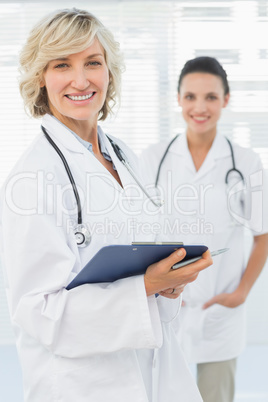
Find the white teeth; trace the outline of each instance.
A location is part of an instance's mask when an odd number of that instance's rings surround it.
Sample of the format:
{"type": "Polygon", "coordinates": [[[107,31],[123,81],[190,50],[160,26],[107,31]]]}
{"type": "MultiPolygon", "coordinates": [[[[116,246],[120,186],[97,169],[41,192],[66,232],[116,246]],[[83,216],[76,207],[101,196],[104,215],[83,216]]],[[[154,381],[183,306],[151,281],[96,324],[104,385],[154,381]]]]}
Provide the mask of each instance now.
{"type": "Polygon", "coordinates": [[[80,100],[78,101],[90,99],[94,94],[95,93],[92,93],[88,95],[78,96],[74,96],[66,95],[68,98],[74,101],[80,100]]]}
{"type": "Polygon", "coordinates": [[[198,121],[203,121],[207,120],[207,117],[199,117],[195,116],[194,119],[198,121]]]}

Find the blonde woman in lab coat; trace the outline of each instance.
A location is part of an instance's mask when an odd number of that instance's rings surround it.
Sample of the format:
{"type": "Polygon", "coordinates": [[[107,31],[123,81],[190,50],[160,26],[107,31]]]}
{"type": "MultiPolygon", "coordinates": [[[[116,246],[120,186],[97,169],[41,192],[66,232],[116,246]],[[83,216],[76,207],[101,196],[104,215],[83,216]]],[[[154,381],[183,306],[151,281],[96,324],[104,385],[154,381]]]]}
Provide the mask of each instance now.
{"type": "Polygon", "coordinates": [[[264,207],[267,203],[267,182],[260,159],[251,149],[246,149],[228,141],[218,130],[217,125],[222,109],[227,106],[230,96],[226,72],[215,58],[199,57],[186,63],[180,75],[178,89],[178,99],[186,125],[185,133],[178,136],[170,142],[155,145],[146,150],[142,156],[142,169],[151,173],[150,185],[156,186],[166,200],[161,218],[162,225],[161,238],[165,240],[179,239],[186,244],[199,243],[206,244],[212,251],[228,247],[228,251],[214,258],[213,266],[202,272],[194,283],[187,285],[183,293],[183,306],[180,316],[179,337],[184,351],[189,361],[197,364],[197,377],[199,389],[205,402],[232,402],[234,397],[236,360],[245,345],[245,302],[250,291],[265,264],[268,246],[268,224],[264,207]],[[245,229],[250,230],[253,240],[253,244],[248,251],[245,245],[245,229]]]}
{"type": "MultiPolygon", "coordinates": [[[[15,332],[19,357],[23,373],[24,402],[80,401],[105,402],[165,402],[170,399],[185,402],[202,401],[199,392],[181,354],[173,327],[180,305],[178,297],[186,283],[195,280],[198,273],[212,263],[208,250],[201,260],[182,271],[170,271],[170,267],[185,256],[185,251],[175,252],[166,259],[150,266],[145,274],[108,283],[82,285],[67,292],[66,286],[102,246],[113,244],[130,244],[134,240],[154,240],[152,235],[134,237],[137,225],[146,224],[147,232],[151,217],[143,214],[143,200],[137,194],[136,181],[118,158],[110,141],[97,122],[106,118],[119,91],[122,63],[118,45],[109,31],[91,14],[83,10],[72,9],[58,11],[46,17],[34,27],[22,51],[20,59],[22,72],[20,88],[26,107],[33,117],[42,117],[42,130],[18,162],[5,183],[1,200],[1,239],[2,257],[7,279],[7,292],[11,318],[15,332]],[[78,222],[78,202],[70,182],[70,171],[76,185],[81,204],[82,220],[78,222]],[[63,155],[69,168],[69,173],[57,151],[56,146],[63,155]]],[[[134,155],[122,142],[113,138],[114,142],[122,149],[130,166],[135,170],[136,163],[134,155]]]]}

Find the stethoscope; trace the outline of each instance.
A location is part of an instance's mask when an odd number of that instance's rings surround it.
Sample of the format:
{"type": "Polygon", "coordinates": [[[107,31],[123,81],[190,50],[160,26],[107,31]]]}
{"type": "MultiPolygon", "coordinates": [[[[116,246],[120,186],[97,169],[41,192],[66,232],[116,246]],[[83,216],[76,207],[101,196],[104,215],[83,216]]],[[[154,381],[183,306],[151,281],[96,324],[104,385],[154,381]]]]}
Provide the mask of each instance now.
{"type": "MultiPolygon", "coordinates": [[[[241,171],[236,168],[233,147],[230,141],[227,137],[225,137],[227,141],[230,148],[232,163],[232,167],[231,169],[227,171],[225,178],[225,182],[228,186],[229,178],[230,174],[233,172],[237,173],[240,177],[240,178],[244,184],[245,182],[244,177],[241,171]]],[[[169,150],[172,145],[179,136],[181,134],[178,134],[171,140],[166,149],[161,160],[160,161],[157,172],[155,183],[155,187],[157,187],[161,170],[164,160],[165,160],[169,150]]]]}
{"type": "MultiPolygon", "coordinates": [[[[77,205],[77,224],[74,229],[74,233],[77,245],[80,247],[85,247],[89,245],[92,237],[90,232],[87,228],[82,222],[82,211],[80,198],[75,181],[72,174],[69,166],[66,159],[61,151],[49,135],[44,127],[41,125],[42,130],[45,136],[48,141],[59,155],[62,161],[70,181],[76,201],[77,205]]],[[[157,207],[161,207],[162,203],[154,200],[149,194],[140,182],[133,171],[126,159],[125,155],[121,149],[112,139],[107,136],[116,155],[120,162],[123,164],[142,191],[153,204],[157,207]]]]}

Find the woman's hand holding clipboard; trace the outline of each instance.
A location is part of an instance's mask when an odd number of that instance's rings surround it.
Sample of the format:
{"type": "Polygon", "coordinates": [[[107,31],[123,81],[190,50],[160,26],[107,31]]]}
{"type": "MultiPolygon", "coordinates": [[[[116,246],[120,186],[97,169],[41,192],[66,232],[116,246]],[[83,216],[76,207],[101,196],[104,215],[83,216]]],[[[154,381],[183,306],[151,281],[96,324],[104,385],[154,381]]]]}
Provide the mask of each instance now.
{"type": "Polygon", "coordinates": [[[187,284],[194,281],[198,277],[199,272],[211,265],[213,263],[209,250],[205,251],[202,256],[196,257],[198,259],[192,263],[188,259],[187,263],[187,267],[183,267],[179,270],[171,268],[176,264],[183,260],[186,256],[186,250],[182,247],[175,251],[167,257],[149,266],[144,275],[144,279],[147,296],[150,296],[156,294],[167,298],[174,299],[180,295],[187,284]]]}

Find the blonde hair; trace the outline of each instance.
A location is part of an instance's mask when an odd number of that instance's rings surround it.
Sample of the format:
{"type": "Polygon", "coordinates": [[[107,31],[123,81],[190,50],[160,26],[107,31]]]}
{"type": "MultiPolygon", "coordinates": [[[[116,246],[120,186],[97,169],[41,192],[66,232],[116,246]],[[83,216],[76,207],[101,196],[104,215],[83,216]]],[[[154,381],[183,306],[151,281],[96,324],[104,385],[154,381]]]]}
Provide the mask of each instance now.
{"type": "Polygon", "coordinates": [[[111,32],[94,16],[86,11],[74,8],[60,10],[48,15],[35,26],[30,33],[28,39],[21,52],[20,57],[20,92],[23,99],[26,110],[34,117],[40,117],[47,113],[51,114],[46,88],[39,85],[42,83],[43,75],[49,62],[54,59],[63,57],[83,51],[89,47],[96,37],[104,50],[105,58],[109,73],[109,83],[105,101],[103,106],[99,113],[99,119],[104,120],[111,111],[116,102],[116,99],[120,100],[121,78],[121,74],[124,66],[121,53],[119,47],[119,43],[115,41],[111,32]]]}

